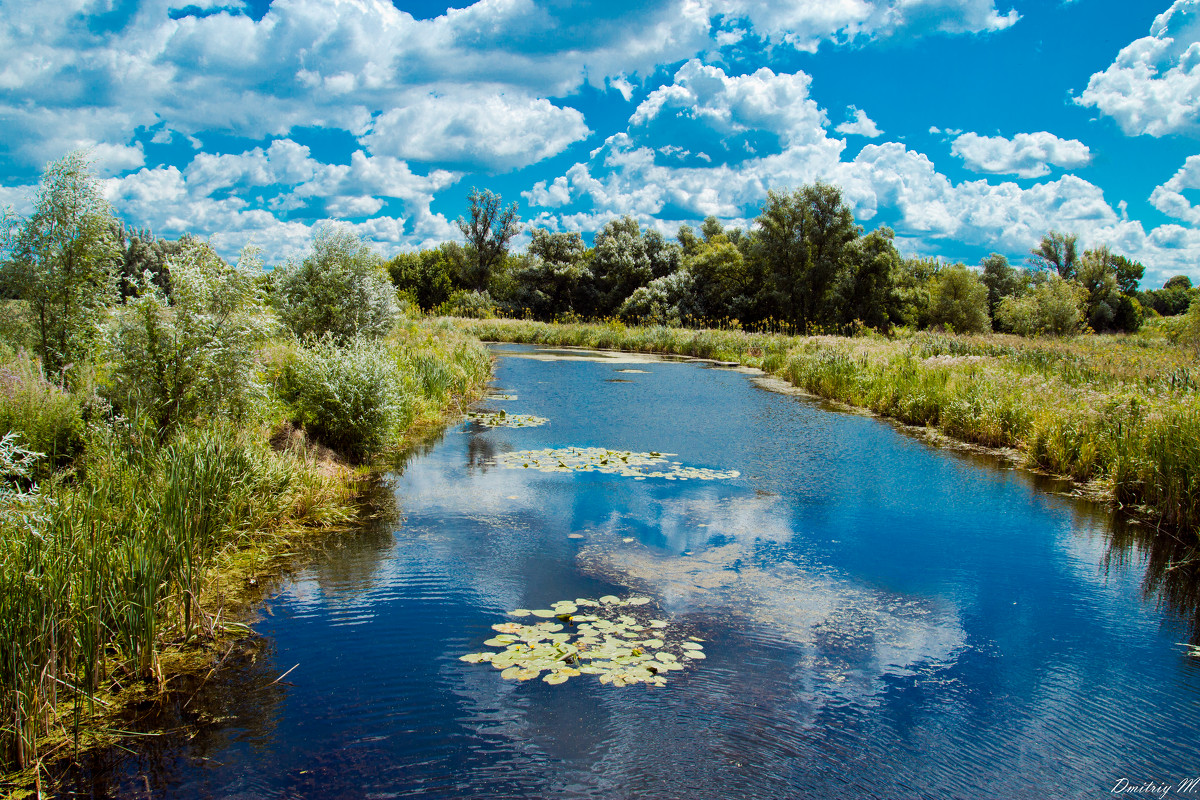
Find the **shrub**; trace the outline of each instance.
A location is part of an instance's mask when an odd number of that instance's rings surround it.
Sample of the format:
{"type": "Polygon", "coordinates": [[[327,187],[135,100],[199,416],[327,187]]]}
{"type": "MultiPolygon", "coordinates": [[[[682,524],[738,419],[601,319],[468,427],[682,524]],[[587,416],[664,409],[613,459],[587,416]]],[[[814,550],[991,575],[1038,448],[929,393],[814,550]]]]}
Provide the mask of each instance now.
{"type": "Polygon", "coordinates": [[[1052,276],[1029,293],[1021,296],[1003,298],[997,308],[996,318],[1003,329],[1023,336],[1046,335],[1068,335],[1080,332],[1084,321],[1086,290],[1072,282],[1052,276]]]}
{"type": "Polygon", "coordinates": [[[380,451],[404,429],[412,414],[412,399],[406,395],[397,363],[384,343],[360,337],[342,345],[329,336],[296,350],[294,359],[284,370],[281,389],[283,397],[291,406],[294,418],[314,438],[354,460],[363,460],[380,451]]]}
{"type": "Polygon", "coordinates": [[[255,278],[261,271],[255,252],[245,252],[237,268],[228,264],[207,244],[190,239],[169,262],[173,290],[171,300],[146,274],[138,287],[140,294],[113,316],[108,335],[113,379],[107,391],[116,404],[133,414],[146,415],[162,435],[181,421],[205,411],[240,416],[263,394],[256,379],[255,354],[272,327],[255,278]]]}
{"type": "Polygon", "coordinates": [[[357,336],[380,337],[392,330],[397,315],[395,289],[384,271],[383,260],[350,230],[328,225],[317,231],[311,251],[300,263],[279,268],[275,297],[280,317],[299,338],[315,338],[328,334],[345,343],[357,336]]]}
{"type": "Polygon", "coordinates": [[[485,291],[458,291],[451,295],[450,299],[437,308],[437,314],[444,316],[452,316],[479,319],[486,319],[495,318],[497,311],[497,307],[490,294],[485,291]]]}

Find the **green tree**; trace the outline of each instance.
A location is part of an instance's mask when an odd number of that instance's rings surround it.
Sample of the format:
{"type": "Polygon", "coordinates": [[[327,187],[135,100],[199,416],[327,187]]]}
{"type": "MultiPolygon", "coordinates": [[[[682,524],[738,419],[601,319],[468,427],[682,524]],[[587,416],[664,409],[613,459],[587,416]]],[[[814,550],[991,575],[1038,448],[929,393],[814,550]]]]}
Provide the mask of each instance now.
{"type": "Polygon", "coordinates": [[[931,304],[929,314],[930,325],[944,325],[957,333],[976,333],[990,330],[991,326],[987,311],[987,288],[978,273],[961,264],[954,264],[939,271],[933,279],[931,286],[931,304]]]}
{"type": "Polygon", "coordinates": [[[1141,263],[1133,261],[1124,255],[1113,254],[1110,262],[1116,274],[1118,286],[1122,294],[1132,297],[1137,293],[1140,282],[1144,276],[1145,268],[1141,263]]]}
{"type": "Polygon", "coordinates": [[[64,374],[69,365],[85,360],[98,335],[106,309],[116,300],[116,273],[122,260],[114,230],[116,223],[109,205],[103,198],[99,183],[84,153],[76,151],[45,167],[31,216],[14,229],[4,228],[5,240],[1,243],[8,256],[2,266],[5,292],[28,302],[34,329],[34,348],[48,374],[64,374]]]}
{"type": "Polygon", "coordinates": [[[988,290],[988,307],[989,315],[994,318],[997,306],[1002,299],[1020,292],[1023,287],[1022,277],[1018,271],[1010,265],[1006,257],[1002,254],[992,253],[981,262],[982,272],[982,279],[988,290]]]}
{"type": "Polygon", "coordinates": [[[769,311],[798,326],[831,321],[835,310],[829,301],[847,247],[860,233],[838,187],[819,182],[789,193],[771,190],[757,220],[759,256],[765,269],[762,300],[769,311]]]}
{"type": "Polygon", "coordinates": [[[1121,295],[1116,271],[1113,265],[1113,255],[1107,247],[1101,247],[1085,252],[1079,262],[1075,278],[1087,292],[1086,307],[1087,322],[1095,332],[1114,330],[1118,312],[1121,308],[1121,295]]]}
{"type": "MultiPolygon", "coordinates": [[[[694,315],[711,320],[727,317],[745,319],[750,310],[750,296],[752,292],[745,260],[741,252],[721,234],[717,234],[701,245],[696,253],[686,261],[686,269],[693,279],[692,289],[694,296],[694,315]]],[[[681,305],[680,298],[675,298],[675,305],[681,305]]]]}
{"type": "Polygon", "coordinates": [[[1051,230],[1043,236],[1038,245],[1032,251],[1035,261],[1047,268],[1053,268],[1061,278],[1069,278],[1074,277],[1078,263],[1077,236],[1073,234],[1065,234],[1051,230]]]}
{"type": "Polygon", "coordinates": [[[443,247],[429,250],[399,254],[387,262],[386,270],[394,286],[399,290],[408,294],[422,310],[429,311],[447,301],[454,289],[453,276],[455,272],[455,265],[447,256],[443,247]]]}
{"type": "Polygon", "coordinates": [[[480,292],[486,291],[493,271],[503,264],[510,240],[521,230],[520,219],[515,202],[504,209],[501,196],[488,190],[481,191],[473,188],[468,196],[469,206],[469,219],[458,217],[457,224],[466,240],[468,251],[467,271],[463,276],[463,285],[480,292]]]}
{"type": "Polygon", "coordinates": [[[328,333],[339,341],[347,341],[358,336],[379,337],[390,331],[397,316],[394,288],[384,271],[382,259],[354,232],[343,227],[326,224],[317,231],[310,251],[299,264],[293,263],[279,269],[274,298],[280,317],[296,336],[303,338],[319,337],[328,333]]]}
{"type": "Polygon", "coordinates": [[[846,249],[846,269],[842,271],[840,291],[841,323],[857,321],[878,330],[888,330],[894,318],[898,316],[896,283],[901,261],[899,254],[894,245],[894,232],[885,226],[852,241],[846,249]]]}
{"type": "Polygon", "coordinates": [[[228,264],[207,244],[187,236],[179,253],[171,256],[168,263],[174,290],[169,298],[148,270],[124,307],[116,311],[108,327],[112,381],[106,392],[120,409],[149,418],[163,437],[180,422],[202,413],[242,416],[262,394],[256,376],[255,353],[273,328],[260,287],[261,262],[253,250],[244,251],[236,267],[228,264]]]}
{"type": "Polygon", "coordinates": [[[552,232],[535,227],[525,261],[519,263],[513,273],[515,287],[512,300],[515,312],[522,313],[526,310],[538,319],[549,320],[558,315],[589,308],[595,304],[595,291],[591,273],[585,258],[587,249],[580,234],[576,232],[552,232]]]}
{"type": "Polygon", "coordinates": [[[654,276],[650,260],[646,253],[640,227],[634,218],[626,216],[618,220],[611,220],[595,237],[595,245],[590,266],[600,294],[599,304],[592,313],[603,315],[615,312],[635,290],[648,284],[654,276]]]}

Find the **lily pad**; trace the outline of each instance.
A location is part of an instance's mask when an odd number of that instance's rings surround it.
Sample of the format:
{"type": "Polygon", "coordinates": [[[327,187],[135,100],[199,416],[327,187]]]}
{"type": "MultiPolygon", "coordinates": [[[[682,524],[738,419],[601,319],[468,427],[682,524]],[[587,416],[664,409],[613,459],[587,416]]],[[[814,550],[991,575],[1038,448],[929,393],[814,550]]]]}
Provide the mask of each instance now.
{"type": "Polygon", "coordinates": [[[532,623],[504,622],[493,626],[500,634],[484,642],[487,646],[503,648],[499,653],[472,653],[459,658],[466,663],[490,662],[505,679],[528,681],[540,676],[546,684],[557,685],[581,674],[595,674],[604,684],[620,687],[642,684],[664,686],[668,673],[685,669],[685,663],[705,658],[700,646],[672,628],[668,621],[641,617],[640,607],[647,605],[651,599],[643,597],[620,598],[615,595],[606,595],[598,600],[584,598],[557,601],[548,608],[526,613],[546,618],[554,616],[574,621],[576,626],[566,631],[561,623],[549,620],[532,623]],[[595,614],[572,616],[581,607],[595,608],[595,614]],[[655,635],[642,639],[648,629],[655,629],[655,635]]]}
{"type": "Polygon", "coordinates": [[[485,427],[494,428],[502,427],[507,428],[536,427],[546,424],[549,420],[545,418],[527,414],[508,414],[502,410],[498,412],[468,412],[466,416],[469,421],[485,427]]]}
{"type": "Polygon", "coordinates": [[[718,470],[685,466],[680,462],[670,462],[666,454],[655,451],[641,452],[611,450],[597,447],[566,447],[566,448],[518,451],[501,454],[493,460],[496,465],[508,468],[531,468],[546,472],[565,472],[576,471],[615,474],[637,479],[658,478],[673,480],[697,479],[702,480],[733,479],[741,474],[735,470],[718,470]]]}

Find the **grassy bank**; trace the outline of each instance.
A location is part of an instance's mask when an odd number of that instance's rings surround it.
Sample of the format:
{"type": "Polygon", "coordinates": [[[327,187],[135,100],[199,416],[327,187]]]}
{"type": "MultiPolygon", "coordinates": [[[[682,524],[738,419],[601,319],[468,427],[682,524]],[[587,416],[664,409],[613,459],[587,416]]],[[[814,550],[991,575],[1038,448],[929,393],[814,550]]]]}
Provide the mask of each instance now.
{"type": "Polygon", "coordinates": [[[877,337],[795,337],[730,330],[693,330],[663,327],[627,327],[619,323],[561,325],[512,320],[460,320],[458,326],[481,339],[675,354],[728,361],[763,369],[812,394],[864,408],[914,425],[929,426],[961,441],[1018,450],[1027,466],[1074,479],[1120,506],[1131,508],[1160,526],[1181,532],[1193,543],[1200,529],[1200,372],[1195,351],[1152,336],[1132,337],[1083,336],[1065,339],[1028,339],[1006,335],[960,336],[926,333],[892,339],[877,337]]]}
{"type": "Polygon", "coordinates": [[[490,359],[479,343],[446,325],[405,322],[371,352],[388,365],[388,438],[373,453],[375,460],[353,468],[306,432],[297,408],[282,395],[287,372],[304,357],[304,348],[275,342],[259,354],[263,383],[272,389],[255,415],[234,420],[217,416],[194,419],[168,434],[106,411],[90,386],[67,392],[45,379],[30,358],[11,354],[0,368],[0,421],[11,434],[2,448],[6,493],[0,504],[0,769],[19,784],[38,780],[39,763],[68,754],[116,726],[126,696],[167,691],[173,672],[214,661],[214,642],[246,633],[245,627],[230,619],[247,575],[255,575],[315,530],[350,523],[357,514],[353,488],[375,464],[386,465],[461,413],[465,404],[480,395],[490,375],[490,359]]]}

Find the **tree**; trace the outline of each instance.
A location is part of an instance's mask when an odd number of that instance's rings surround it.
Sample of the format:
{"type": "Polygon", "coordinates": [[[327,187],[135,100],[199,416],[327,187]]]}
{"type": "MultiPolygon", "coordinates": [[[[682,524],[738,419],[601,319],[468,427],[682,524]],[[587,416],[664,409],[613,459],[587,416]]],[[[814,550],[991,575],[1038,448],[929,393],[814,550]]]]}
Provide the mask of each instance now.
{"type": "Polygon", "coordinates": [[[1088,323],[1094,331],[1101,332],[1114,329],[1117,315],[1121,307],[1117,274],[1113,266],[1113,255],[1108,248],[1104,246],[1085,252],[1076,271],[1076,279],[1087,292],[1086,313],[1088,323]]]}
{"type": "Polygon", "coordinates": [[[241,416],[261,394],[256,377],[255,350],[268,337],[272,327],[257,277],[261,272],[261,262],[254,250],[244,250],[237,266],[228,265],[208,244],[186,236],[179,253],[168,259],[173,288],[170,299],[148,270],[136,287],[136,294],[116,313],[109,326],[112,378],[108,392],[117,405],[130,413],[146,415],[163,437],[179,422],[202,412],[241,416]]]}
{"type": "Polygon", "coordinates": [[[1037,247],[1033,249],[1032,254],[1037,262],[1048,268],[1053,267],[1061,278],[1073,278],[1078,265],[1077,242],[1077,236],[1073,234],[1063,234],[1052,230],[1043,236],[1037,247]]]}
{"type": "Polygon", "coordinates": [[[1145,268],[1141,263],[1133,261],[1125,256],[1113,254],[1110,262],[1114,269],[1116,274],[1118,286],[1122,294],[1132,297],[1137,293],[1140,282],[1144,276],[1145,268]]]}
{"type": "Polygon", "coordinates": [[[944,325],[956,333],[976,333],[990,330],[991,326],[987,311],[987,289],[979,275],[962,264],[956,264],[942,269],[933,279],[931,290],[930,325],[944,325]]]}
{"type": "Polygon", "coordinates": [[[587,249],[580,234],[575,232],[552,232],[538,228],[532,230],[532,240],[527,252],[527,259],[518,264],[512,275],[515,285],[512,302],[518,314],[526,310],[536,318],[549,320],[560,314],[591,308],[596,300],[591,272],[584,258],[587,249]]]}
{"type": "Polygon", "coordinates": [[[1163,285],[1163,289],[1168,290],[1189,290],[1193,288],[1192,280],[1186,275],[1177,275],[1168,279],[1163,285]]]}
{"type": "Polygon", "coordinates": [[[32,215],[14,230],[6,230],[0,251],[8,251],[9,258],[3,265],[3,283],[8,287],[7,292],[28,302],[34,326],[34,348],[48,374],[63,374],[69,365],[84,360],[98,335],[105,310],[116,298],[115,275],[122,257],[114,232],[116,223],[109,205],[102,197],[100,186],[84,153],[76,151],[47,166],[41,180],[32,215]]]}
{"type": "Polygon", "coordinates": [[[516,202],[503,209],[501,196],[488,190],[479,191],[473,187],[468,196],[470,220],[458,217],[457,224],[465,239],[470,252],[469,273],[464,276],[464,285],[481,292],[486,290],[493,270],[503,263],[509,242],[521,229],[516,202]]]}
{"type": "Polygon", "coordinates": [[[796,326],[833,321],[833,309],[828,302],[847,247],[860,233],[849,208],[843,201],[840,190],[833,185],[817,181],[789,194],[771,190],[757,220],[759,255],[766,269],[763,299],[774,307],[767,313],[776,313],[796,326]]]}
{"type": "MultiPolygon", "coordinates": [[[[717,234],[700,246],[698,251],[687,261],[686,269],[693,279],[695,315],[712,320],[727,316],[742,319],[749,310],[749,297],[752,293],[749,282],[744,258],[739,250],[721,234],[717,234]]],[[[676,305],[681,304],[677,297],[676,305]]]]}
{"type": "Polygon", "coordinates": [[[1000,254],[992,253],[981,262],[982,272],[982,279],[988,291],[988,307],[989,315],[994,318],[997,306],[1003,298],[1018,293],[1022,287],[1021,277],[1017,270],[1010,265],[1006,257],[1000,254]]]}
{"type": "Polygon", "coordinates": [[[390,332],[397,314],[394,288],[385,274],[382,259],[350,229],[326,224],[318,230],[309,253],[299,264],[293,263],[279,269],[275,299],[280,317],[296,336],[303,338],[319,337],[327,333],[340,341],[347,341],[357,336],[378,337],[390,332]]]}
{"type": "Polygon", "coordinates": [[[896,281],[901,259],[894,245],[894,233],[889,227],[882,227],[851,242],[846,250],[846,268],[841,275],[840,299],[842,322],[858,321],[877,330],[887,330],[897,312],[896,281]]]}
{"type": "Polygon", "coordinates": [[[386,270],[394,286],[399,290],[408,294],[422,310],[429,311],[447,301],[453,291],[453,277],[455,266],[446,256],[443,248],[398,254],[386,264],[386,270]]]}
{"type": "Polygon", "coordinates": [[[639,225],[630,215],[617,220],[610,221],[596,236],[591,268],[601,295],[599,305],[594,312],[603,315],[615,312],[635,290],[648,284],[654,277],[650,260],[646,253],[639,225]]]}

